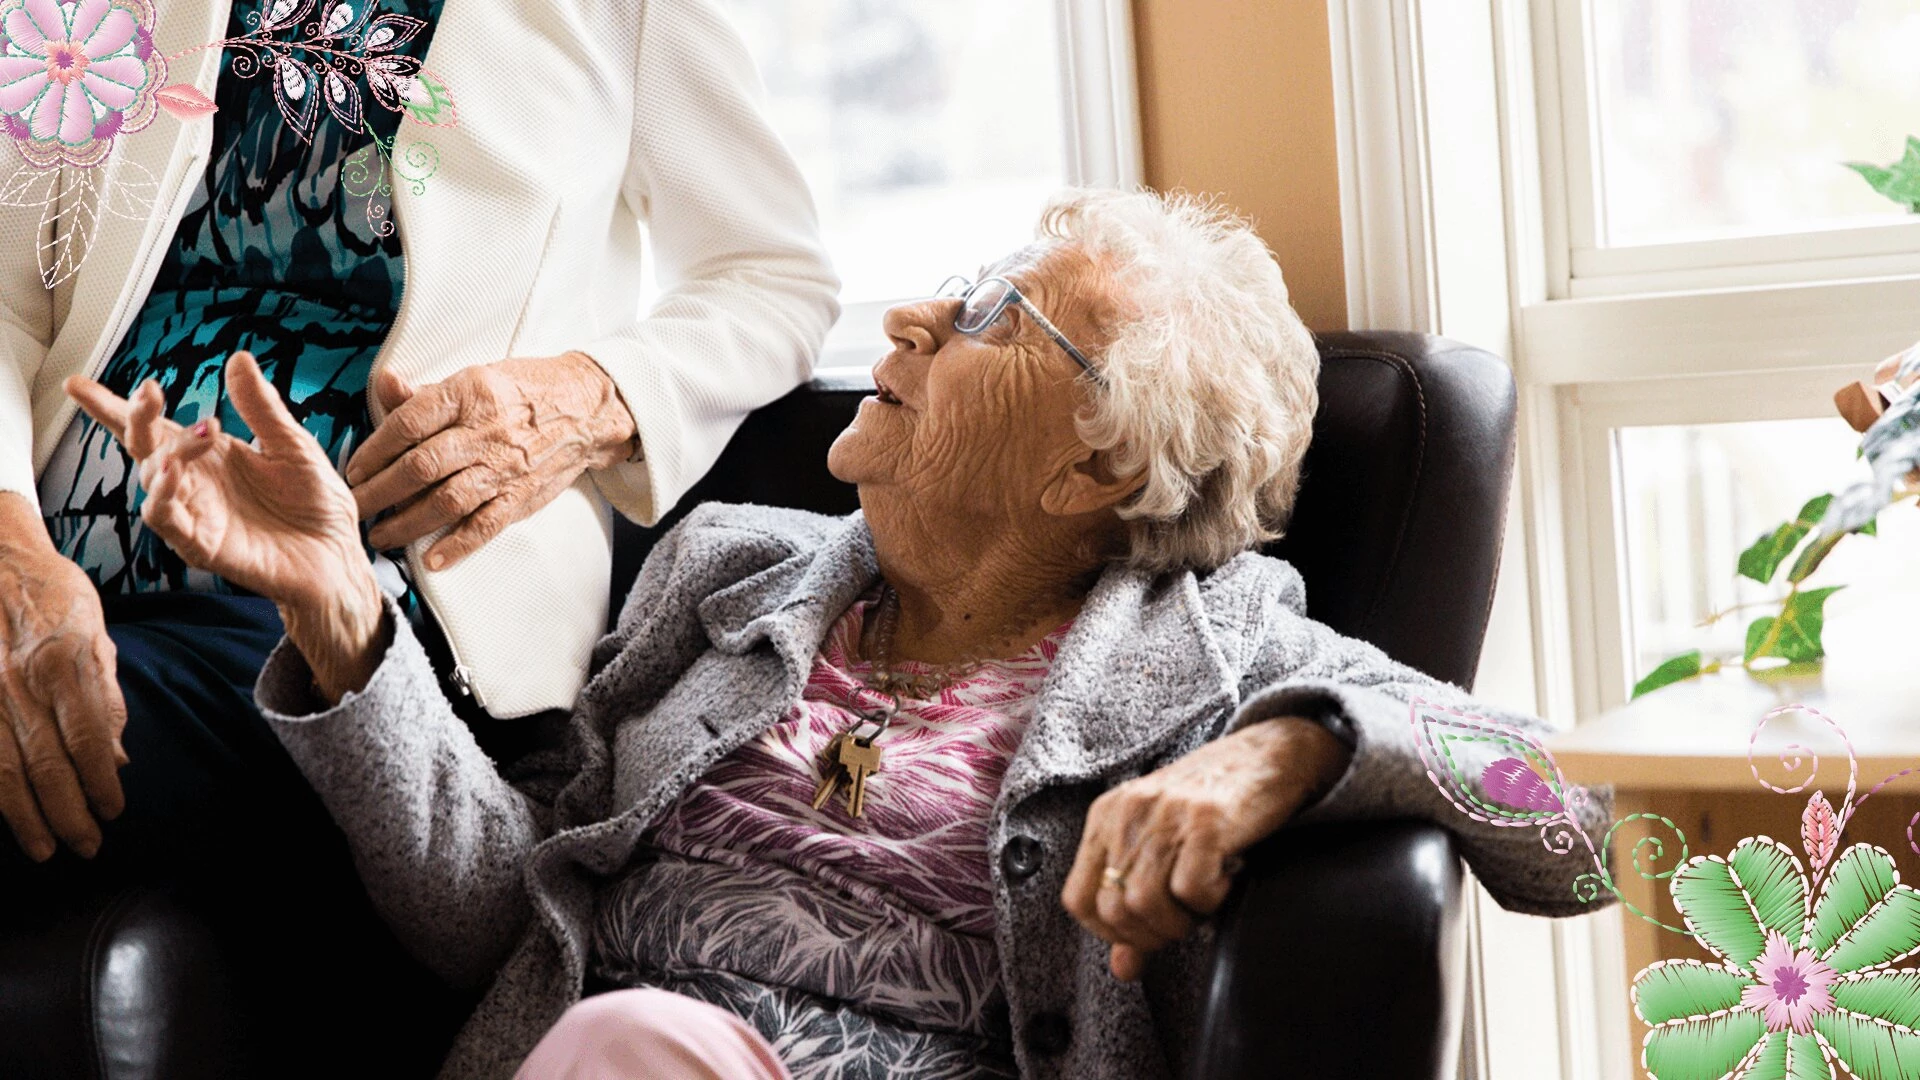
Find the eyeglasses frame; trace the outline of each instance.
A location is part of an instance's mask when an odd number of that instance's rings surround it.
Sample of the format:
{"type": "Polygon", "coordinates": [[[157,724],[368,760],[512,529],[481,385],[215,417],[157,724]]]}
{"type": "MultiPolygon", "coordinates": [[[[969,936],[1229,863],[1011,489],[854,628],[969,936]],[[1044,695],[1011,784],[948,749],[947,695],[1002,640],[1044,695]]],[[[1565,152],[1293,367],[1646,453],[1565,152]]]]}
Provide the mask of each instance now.
{"type": "Polygon", "coordinates": [[[961,326],[959,314],[955,317],[954,330],[969,336],[978,336],[997,322],[1008,307],[1015,304],[1071,358],[1096,381],[1100,381],[1100,375],[1084,354],[1006,277],[995,275],[974,282],[960,275],[953,275],[943,282],[934,295],[939,298],[953,298],[961,301],[961,311],[965,310],[966,302],[975,291],[991,283],[999,283],[1005,286],[1006,292],[977,325],[970,328],[961,326]],[[948,291],[958,282],[966,288],[958,293],[948,291]]]}

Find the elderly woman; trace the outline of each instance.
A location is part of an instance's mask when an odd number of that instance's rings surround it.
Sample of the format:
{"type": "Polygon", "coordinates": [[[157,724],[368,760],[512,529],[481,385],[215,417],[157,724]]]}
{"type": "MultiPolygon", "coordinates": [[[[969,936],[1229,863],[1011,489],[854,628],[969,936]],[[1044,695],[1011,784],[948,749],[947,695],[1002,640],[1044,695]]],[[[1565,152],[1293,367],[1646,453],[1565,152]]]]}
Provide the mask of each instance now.
{"type": "Polygon", "coordinates": [[[1291,820],[1418,814],[1456,830],[1473,870],[1502,903],[1521,912],[1573,913],[1572,864],[1543,852],[1531,831],[1487,828],[1454,813],[1424,777],[1411,745],[1407,698],[1462,696],[1304,617],[1301,580],[1286,564],[1248,552],[1286,518],[1315,408],[1316,355],[1268,251],[1248,229],[1203,204],[1142,194],[1073,192],[1054,202],[1038,242],[941,297],[891,309],[877,387],[829,455],[834,475],[858,485],[863,511],[845,520],[752,506],[702,506],[653,550],[573,716],[569,753],[504,777],[452,715],[405,621],[381,595],[355,542],[353,497],[242,355],[229,364],[229,387],[259,444],[165,420],[153,391],[123,401],[87,383],[69,389],[142,460],[146,519],[188,559],[274,598],[289,629],[255,691],[279,735],[350,836],[367,887],[394,928],[452,981],[489,990],[445,1067],[446,1076],[1007,1076],[1161,1077],[1178,1068],[1204,983],[1194,925],[1224,902],[1241,851],[1291,820]]]}

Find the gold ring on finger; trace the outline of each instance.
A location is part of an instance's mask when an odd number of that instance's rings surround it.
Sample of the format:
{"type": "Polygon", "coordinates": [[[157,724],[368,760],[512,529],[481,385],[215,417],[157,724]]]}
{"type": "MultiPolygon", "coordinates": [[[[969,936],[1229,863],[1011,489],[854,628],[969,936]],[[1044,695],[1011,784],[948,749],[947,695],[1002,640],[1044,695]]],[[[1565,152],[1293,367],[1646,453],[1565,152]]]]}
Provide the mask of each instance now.
{"type": "Polygon", "coordinates": [[[1102,879],[1103,888],[1125,889],[1125,872],[1113,866],[1108,866],[1103,870],[1102,879]]]}

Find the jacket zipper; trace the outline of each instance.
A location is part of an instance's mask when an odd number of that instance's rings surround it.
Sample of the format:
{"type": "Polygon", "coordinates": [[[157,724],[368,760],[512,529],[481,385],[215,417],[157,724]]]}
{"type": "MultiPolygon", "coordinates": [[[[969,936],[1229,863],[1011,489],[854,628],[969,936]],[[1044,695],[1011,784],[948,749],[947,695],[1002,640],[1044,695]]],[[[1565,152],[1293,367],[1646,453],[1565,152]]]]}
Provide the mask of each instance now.
{"type": "MultiPolygon", "coordinates": [[[[454,665],[449,680],[458,693],[470,698],[484,709],[486,700],[474,689],[471,670],[461,658],[458,646],[443,615],[441,606],[411,545],[405,553],[411,583],[439,628],[454,665]]],[[[366,392],[369,416],[376,426],[385,420],[386,411],[374,390],[376,381],[386,362],[386,346],[405,310],[408,292],[407,281],[411,274],[411,256],[408,229],[399,226],[397,209],[390,206],[391,220],[396,224],[401,252],[402,287],[400,304],[382,337],[381,345],[369,370],[366,392]]]]}
{"type": "MultiPolygon", "coordinates": [[[[409,547],[406,556],[414,587],[438,624],[454,664],[449,680],[458,692],[469,697],[484,709],[486,704],[484,696],[476,689],[471,670],[463,661],[448,622],[441,614],[441,606],[413,550],[409,547]]],[[[393,332],[390,325],[369,374],[368,396],[369,412],[376,424],[384,420],[385,409],[381,408],[372,387],[385,362],[385,344],[393,332]]],[[[402,251],[403,284],[401,306],[394,319],[396,325],[407,301],[406,278],[411,272],[411,256],[408,230],[402,227],[397,231],[402,251]]],[[[543,265],[557,227],[559,208],[555,205],[536,267],[543,265]]],[[[526,316],[524,306],[506,350],[511,354],[526,316]]],[[[533,302],[530,289],[527,304],[533,302]]],[[[397,212],[393,219],[398,224],[397,212]]]]}

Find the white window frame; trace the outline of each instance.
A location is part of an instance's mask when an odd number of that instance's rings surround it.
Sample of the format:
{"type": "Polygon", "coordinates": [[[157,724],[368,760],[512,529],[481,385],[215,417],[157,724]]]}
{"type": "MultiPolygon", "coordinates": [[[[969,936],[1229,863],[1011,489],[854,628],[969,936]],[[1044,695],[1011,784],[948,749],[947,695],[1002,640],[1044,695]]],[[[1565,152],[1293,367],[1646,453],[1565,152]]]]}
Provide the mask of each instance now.
{"type": "MultiPolygon", "coordinates": [[[[1629,426],[1825,416],[1830,392],[1920,335],[1920,224],[1602,251],[1592,244],[1591,183],[1591,133],[1585,122],[1588,68],[1566,21],[1584,17],[1582,0],[1330,0],[1350,326],[1357,329],[1414,330],[1456,337],[1511,357],[1520,393],[1517,498],[1478,690],[1503,704],[1530,705],[1557,725],[1573,724],[1625,701],[1631,656],[1616,485],[1616,429],[1629,426]],[[1502,597],[1518,597],[1518,627],[1502,620],[1502,597]]],[[[1476,981],[1460,1075],[1481,1080],[1622,1080],[1639,1075],[1627,1044],[1627,993],[1616,911],[1548,924],[1505,914],[1476,892],[1473,967],[1501,977],[1476,981]]]]}
{"type": "MultiPolygon", "coordinates": [[[[1054,0],[1060,52],[1068,182],[1081,186],[1132,188],[1143,183],[1142,145],[1131,4],[1126,0],[1054,0]]],[[[847,304],[828,336],[819,366],[823,370],[869,369],[887,349],[880,327],[884,310],[918,294],[905,290],[896,298],[847,304]]],[[[929,290],[939,283],[934,280],[923,285],[929,290]]]]}
{"type": "Polygon", "coordinates": [[[1557,259],[1548,297],[1562,299],[1743,286],[1773,285],[1920,274],[1920,221],[1622,247],[1604,247],[1605,208],[1600,189],[1604,149],[1594,119],[1598,94],[1591,0],[1537,0],[1535,18],[1536,67],[1552,74],[1554,95],[1540,94],[1545,184],[1562,189],[1548,207],[1562,218],[1549,224],[1549,235],[1564,236],[1566,258],[1557,259]]]}

